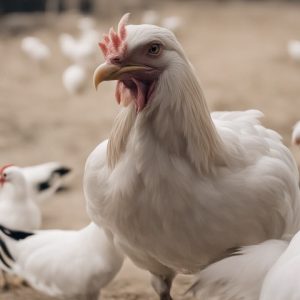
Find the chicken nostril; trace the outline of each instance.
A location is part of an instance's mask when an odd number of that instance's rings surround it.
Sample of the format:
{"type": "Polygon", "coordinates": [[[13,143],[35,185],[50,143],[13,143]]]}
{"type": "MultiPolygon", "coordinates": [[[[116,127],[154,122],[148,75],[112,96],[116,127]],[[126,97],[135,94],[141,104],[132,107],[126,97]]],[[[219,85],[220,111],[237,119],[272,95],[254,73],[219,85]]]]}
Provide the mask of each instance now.
{"type": "Polygon", "coordinates": [[[120,64],[121,62],[121,58],[119,57],[112,57],[110,60],[112,64],[120,64]]]}

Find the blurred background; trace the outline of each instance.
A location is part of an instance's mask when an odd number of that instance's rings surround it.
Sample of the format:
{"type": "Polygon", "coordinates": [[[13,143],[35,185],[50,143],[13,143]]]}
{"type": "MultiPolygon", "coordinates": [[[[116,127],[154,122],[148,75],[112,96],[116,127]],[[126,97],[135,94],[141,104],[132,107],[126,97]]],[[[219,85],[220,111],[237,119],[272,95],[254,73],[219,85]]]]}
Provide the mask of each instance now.
{"type": "MultiPolygon", "coordinates": [[[[83,0],[0,0],[0,161],[2,165],[8,163],[25,166],[51,161],[60,161],[72,167],[74,171],[68,193],[60,193],[43,206],[43,228],[79,229],[88,223],[82,189],[82,178],[86,158],[98,143],[107,137],[115,117],[119,109],[114,98],[114,82],[105,82],[96,93],[92,83],[92,75],[95,68],[103,59],[97,44],[112,25],[116,26],[121,16],[126,12],[131,12],[131,24],[151,23],[170,28],[174,31],[195,68],[200,79],[211,110],[234,110],[259,109],[265,113],[263,123],[280,133],[300,165],[300,149],[290,144],[292,127],[300,118],[300,1],[209,1],[83,0]]],[[[147,281],[149,276],[127,262],[120,275],[103,291],[102,299],[157,299],[147,281]]],[[[25,287],[0,294],[2,300],[24,300],[51,299],[25,287]]],[[[182,293],[183,287],[188,285],[188,278],[178,278],[175,299],[188,299],[182,293]]]]}

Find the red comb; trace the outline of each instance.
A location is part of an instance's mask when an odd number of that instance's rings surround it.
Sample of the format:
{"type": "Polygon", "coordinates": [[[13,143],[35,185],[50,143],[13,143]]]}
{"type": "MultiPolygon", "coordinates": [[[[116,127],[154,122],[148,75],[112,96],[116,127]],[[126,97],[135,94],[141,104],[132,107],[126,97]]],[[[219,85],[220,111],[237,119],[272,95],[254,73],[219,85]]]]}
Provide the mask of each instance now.
{"type": "Polygon", "coordinates": [[[3,174],[4,170],[9,167],[13,166],[13,164],[7,164],[5,165],[0,168],[0,174],[3,174]]]}
{"type": "Polygon", "coordinates": [[[103,41],[99,43],[99,46],[102,51],[105,58],[110,57],[112,57],[117,55],[119,56],[123,56],[127,50],[127,46],[125,42],[126,36],[127,36],[126,25],[128,21],[130,13],[128,13],[124,15],[123,16],[119,22],[118,26],[118,30],[117,34],[113,28],[110,29],[108,34],[103,36],[103,41]]]}

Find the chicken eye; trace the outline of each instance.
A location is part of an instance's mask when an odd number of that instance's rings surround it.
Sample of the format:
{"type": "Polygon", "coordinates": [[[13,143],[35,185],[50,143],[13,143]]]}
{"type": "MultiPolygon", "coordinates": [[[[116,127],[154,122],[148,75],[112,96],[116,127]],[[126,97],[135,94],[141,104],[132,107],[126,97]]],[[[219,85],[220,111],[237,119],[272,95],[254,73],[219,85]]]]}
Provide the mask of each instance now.
{"type": "Polygon", "coordinates": [[[155,44],[151,44],[148,50],[148,54],[151,55],[157,56],[160,53],[161,49],[161,45],[157,43],[153,43],[155,44]]]}

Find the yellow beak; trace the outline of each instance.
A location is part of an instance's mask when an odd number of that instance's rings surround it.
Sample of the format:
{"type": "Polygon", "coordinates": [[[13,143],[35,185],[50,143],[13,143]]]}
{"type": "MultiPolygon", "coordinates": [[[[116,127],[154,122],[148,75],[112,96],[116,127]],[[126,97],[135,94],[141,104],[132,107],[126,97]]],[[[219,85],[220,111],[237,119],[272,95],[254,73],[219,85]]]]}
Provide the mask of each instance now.
{"type": "Polygon", "coordinates": [[[103,63],[97,67],[94,73],[93,78],[94,85],[96,89],[100,83],[104,81],[115,80],[120,79],[121,75],[125,73],[135,72],[139,71],[143,71],[151,69],[150,67],[138,65],[130,65],[121,67],[121,66],[116,65],[107,63],[103,63]]]}

